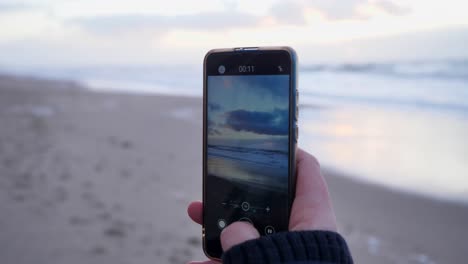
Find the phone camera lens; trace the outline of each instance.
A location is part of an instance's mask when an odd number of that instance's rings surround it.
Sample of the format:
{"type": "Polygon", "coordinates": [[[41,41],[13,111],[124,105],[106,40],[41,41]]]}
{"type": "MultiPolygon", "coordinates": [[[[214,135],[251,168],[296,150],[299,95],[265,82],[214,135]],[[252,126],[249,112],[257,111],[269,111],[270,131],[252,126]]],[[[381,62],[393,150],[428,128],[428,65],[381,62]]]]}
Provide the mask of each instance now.
{"type": "Polygon", "coordinates": [[[225,70],[225,66],[224,65],[220,65],[218,68],[218,72],[221,74],[224,74],[226,69],[225,70]]]}

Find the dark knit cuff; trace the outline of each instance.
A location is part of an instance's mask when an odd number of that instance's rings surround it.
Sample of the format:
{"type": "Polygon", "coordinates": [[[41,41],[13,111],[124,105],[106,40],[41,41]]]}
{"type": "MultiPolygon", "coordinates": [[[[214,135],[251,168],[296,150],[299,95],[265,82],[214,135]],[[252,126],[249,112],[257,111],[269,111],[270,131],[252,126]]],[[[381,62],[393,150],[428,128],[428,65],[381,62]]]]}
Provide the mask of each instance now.
{"type": "Polygon", "coordinates": [[[329,231],[297,231],[293,232],[284,232],[262,237],[258,239],[248,241],[233,247],[222,256],[223,264],[238,264],[242,263],[249,264],[268,264],[291,263],[309,263],[352,264],[353,262],[350,252],[343,237],[337,233],[329,231]]]}

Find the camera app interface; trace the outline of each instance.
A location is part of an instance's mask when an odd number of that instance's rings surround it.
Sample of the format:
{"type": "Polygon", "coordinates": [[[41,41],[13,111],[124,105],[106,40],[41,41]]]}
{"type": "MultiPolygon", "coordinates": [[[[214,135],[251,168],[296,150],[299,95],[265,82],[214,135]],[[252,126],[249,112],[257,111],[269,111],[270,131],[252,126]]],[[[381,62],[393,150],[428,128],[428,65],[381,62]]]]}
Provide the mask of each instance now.
{"type": "MultiPolygon", "coordinates": [[[[220,231],[234,221],[248,221],[255,225],[261,234],[268,235],[280,231],[287,230],[288,217],[289,123],[289,75],[283,74],[276,75],[223,75],[207,76],[207,169],[206,182],[207,190],[205,203],[207,209],[205,223],[207,239],[219,239],[220,231]]],[[[224,73],[224,67],[219,70],[224,73]]]]}

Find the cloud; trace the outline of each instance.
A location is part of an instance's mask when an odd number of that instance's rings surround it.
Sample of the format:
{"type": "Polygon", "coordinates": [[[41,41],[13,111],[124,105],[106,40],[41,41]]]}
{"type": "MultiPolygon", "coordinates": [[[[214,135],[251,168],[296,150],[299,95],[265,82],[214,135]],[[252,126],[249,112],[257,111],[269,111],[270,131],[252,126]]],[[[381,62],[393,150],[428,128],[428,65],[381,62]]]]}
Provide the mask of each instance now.
{"type": "Polygon", "coordinates": [[[204,31],[221,31],[239,28],[252,28],[262,24],[266,18],[271,18],[279,24],[284,25],[303,25],[307,24],[306,16],[307,10],[315,10],[322,14],[329,19],[335,20],[346,19],[360,19],[369,17],[359,13],[358,7],[362,5],[371,5],[389,14],[396,15],[406,14],[410,11],[409,9],[398,5],[390,0],[312,0],[308,1],[304,0],[287,0],[272,5],[267,15],[256,15],[238,10],[237,5],[233,2],[229,1],[225,2],[226,9],[221,11],[202,12],[190,14],[179,15],[141,14],[134,13],[92,16],[75,18],[66,21],[80,26],[85,29],[95,33],[106,34],[147,30],[154,32],[165,32],[176,29],[204,31]]]}
{"type": "Polygon", "coordinates": [[[209,135],[220,135],[222,134],[218,128],[219,127],[217,123],[216,123],[210,119],[208,119],[207,124],[207,130],[209,135]]]}
{"type": "Polygon", "coordinates": [[[302,25],[306,23],[304,11],[304,6],[298,3],[290,1],[284,1],[272,6],[270,10],[271,15],[275,18],[276,21],[280,23],[287,24],[302,25]]]}
{"type": "Polygon", "coordinates": [[[237,110],[231,111],[226,113],[226,126],[236,131],[242,131],[251,132],[259,134],[274,135],[288,135],[289,124],[288,122],[289,118],[289,114],[287,109],[280,109],[276,108],[271,112],[250,111],[242,110],[237,110]]]}
{"type": "Polygon", "coordinates": [[[317,61],[338,63],[347,62],[358,63],[404,61],[417,61],[446,60],[449,58],[468,58],[468,49],[465,48],[468,41],[468,27],[464,27],[448,27],[434,30],[402,33],[389,36],[384,36],[353,40],[333,44],[311,45],[297,45],[295,48],[302,57],[301,62],[305,65],[315,65],[317,61]]]}
{"type": "Polygon", "coordinates": [[[299,25],[306,24],[306,10],[315,10],[322,14],[329,19],[335,20],[350,19],[361,19],[368,18],[368,16],[360,13],[358,7],[368,5],[373,6],[391,15],[401,15],[409,13],[411,11],[409,8],[403,7],[389,0],[378,0],[374,1],[370,0],[307,0],[290,0],[288,1],[283,1],[272,6],[270,10],[270,16],[274,18],[277,22],[285,24],[292,24],[299,25]]]}
{"type": "Polygon", "coordinates": [[[405,15],[411,12],[411,9],[407,7],[401,6],[393,2],[386,0],[380,0],[375,2],[374,1],[373,5],[385,12],[389,14],[396,15],[405,15]]]}
{"type": "Polygon", "coordinates": [[[204,31],[218,31],[236,28],[255,26],[259,23],[260,17],[237,11],[228,12],[227,10],[220,12],[210,12],[173,16],[151,15],[134,14],[118,15],[113,15],[77,18],[69,21],[80,25],[85,28],[102,33],[108,32],[111,33],[122,31],[126,31],[145,28],[160,30],[183,29],[192,29],[204,31]]]}
{"type": "Polygon", "coordinates": [[[18,3],[8,2],[6,3],[0,3],[0,13],[3,12],[21,11],[23,10],[36,9],[37,7],[38,6],[28,5],[24,3],[18,3]]]}
{"type": "Polygon", "coordinates": [[[362,16],[356,12],[357,6],[362,3],[368,1],[358,0],[314,0],[307,3],[311,3],[310,4],[309,8],[316,9],[327,16],[330,19],[335,19],[337,20],[342,19],[346,19],[359,18],[362,16]]]}
{"type": "Polygon", "coordinates": [[[221,131],[215,128],[213,128],[209,127],[208,130],[208,134],[213,136],[217,136],[222,135],[221,131]]]}
{"type": "MultiPolygon", "coordinates": [[[[219,129],[220,128],[219,124],[213,121],[212,119],[208,118],[207,121],[207,133],[210,135],[220,135],[222,134],[219,129]]],[[[208,108],[210,108],[210,104],[209,103],[208,108]]]]}

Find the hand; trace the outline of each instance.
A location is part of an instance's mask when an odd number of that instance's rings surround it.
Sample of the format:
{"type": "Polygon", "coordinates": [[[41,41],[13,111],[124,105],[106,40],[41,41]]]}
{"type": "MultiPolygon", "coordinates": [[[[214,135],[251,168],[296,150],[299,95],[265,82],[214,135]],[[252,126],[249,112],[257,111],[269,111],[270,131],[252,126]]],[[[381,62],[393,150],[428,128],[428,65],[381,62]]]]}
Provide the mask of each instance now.
{"type": "MultiPolygon", "coordinates": [[[[319,164],[315,157],[299,148],[297,151],[297,166],[296,193],[292,208],[289,224],[289,231],[320,230],[337,231],[336,220],[328,190],[326,183],[321,173],[319,164]]],[[[251,224],[244,222],[234,222],[223,230],[220,238],[223,251],[227,251],[233,246],[249,240],[259,238],[260,234],[251,224]]],[[[203,206],[201,202],[197,201],[191,203],[188,207],[188,214],[193,221],[202,225],[202,214],[203,206]]],[[[210,264],[219,263],[213,260],[209,260],[204,262],[192,262],[192,264],[198,263],[210,264]]]]}

